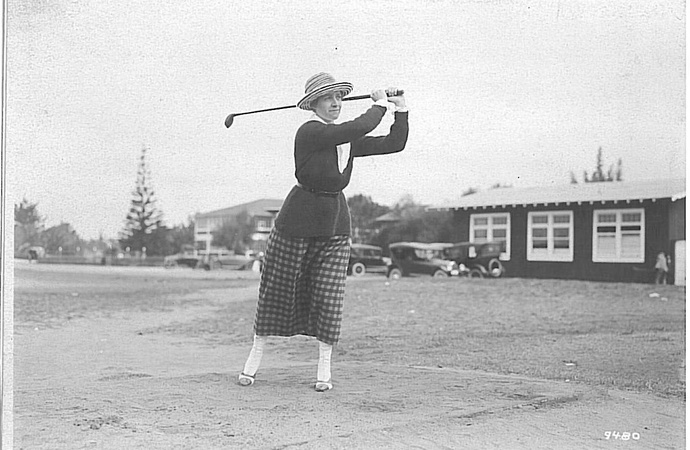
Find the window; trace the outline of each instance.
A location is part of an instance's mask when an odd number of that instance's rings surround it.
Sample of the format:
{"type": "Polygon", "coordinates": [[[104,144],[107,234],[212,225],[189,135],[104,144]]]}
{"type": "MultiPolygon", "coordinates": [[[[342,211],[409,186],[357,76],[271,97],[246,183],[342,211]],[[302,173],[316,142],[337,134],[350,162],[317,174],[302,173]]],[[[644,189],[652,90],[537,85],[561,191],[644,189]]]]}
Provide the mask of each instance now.
{"type": "Polygon", "coordinates": [[[621,210],[595,210],[593,220],[593,262],[624,262],[639,263],[644,262],[644,209],[623,209],[621,210]]]}
{"type": "Polygon", "coordinates": [[[259,231],[270,231],[271,229],[271,220],[267,218],[262,217],[260,218],[256,218],[256,230],[259,231]]]}
{"type": "Polygon", "coordinates": [[[208,219],[202,218],[196,220],[196,226],[197,230],[206,230],[209,228],[208,219]]]}
{"type": "Polygon", "coordinates": [[[197,233],[208,232],[217,228],[222,224],[220,218],[201,218],[197,219],[196,226],[197,233]]]}
{"type": "Polygon", "coordinates": [[[510,260],[510,217],[509,213],[489,213],[487,214],[472,214],[470,217],[470,241],[475,243],[494,242],[501,244],[501,260],[510,260]]]}
{"type": "Polygon", "coordinates": [[[527,247],[527,260],[532,261],[573,261],[573,215],[572,211],[550,211],[548,212],[532,212],[528,213],[527,247]]]}

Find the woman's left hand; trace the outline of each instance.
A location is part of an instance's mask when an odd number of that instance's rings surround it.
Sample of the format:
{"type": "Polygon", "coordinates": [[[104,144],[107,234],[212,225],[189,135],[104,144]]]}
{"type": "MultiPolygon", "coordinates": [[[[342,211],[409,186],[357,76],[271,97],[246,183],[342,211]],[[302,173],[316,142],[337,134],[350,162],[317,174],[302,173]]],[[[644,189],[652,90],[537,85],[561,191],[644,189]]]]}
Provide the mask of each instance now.
{"type": "MultiPolygon", "coordinates": [[[[393,103],[398,107],[405,107],[405,99],[403,94],[399,94],[401,95],[391,96],[387,97],[387,100],[392,103],[393,103]]],[[[398,89],[394,87],[388,87],[390,88],[386,89],[386,93],[389,94],[394,93],[398,91],[398,89]]]]}

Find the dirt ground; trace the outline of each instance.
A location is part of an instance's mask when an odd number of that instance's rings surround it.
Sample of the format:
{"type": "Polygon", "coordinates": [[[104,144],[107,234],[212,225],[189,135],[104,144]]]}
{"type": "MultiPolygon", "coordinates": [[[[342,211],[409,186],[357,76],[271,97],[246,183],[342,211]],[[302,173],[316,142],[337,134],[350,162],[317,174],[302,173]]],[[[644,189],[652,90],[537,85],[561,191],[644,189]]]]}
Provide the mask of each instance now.
{"type": "MultiPolygon", "coordinates": [[[[15,263],[14,406],[14,449],[26,449],[368,449],[685,449],[685,397],[657,395],[588,383],[415,363],[423,358],[393,363],[382,355],[382,347],[365,345],[367,339],[384,339],[380,336],[351,338],[333,353],[334,390],[322,394],[313,391],[318,346],[310,338],[271,339],[254,387],[240,387],[235,381],[248,352],[258,276],[252,272],[175,270],[36,265],[15,263]],[[232,320],[214,320],[232,310],[232,320]]],[[[348,281],[348,295],[370,293],[384,284],[373,275],[348,281]]],[[[346,307],[344,334],[351,333],[352,323],[346,307]]],[[[408,353],[424,347],[409,343],[408,353]]],[[[414,326],[435,326],[418,320],[414,326]]]]}

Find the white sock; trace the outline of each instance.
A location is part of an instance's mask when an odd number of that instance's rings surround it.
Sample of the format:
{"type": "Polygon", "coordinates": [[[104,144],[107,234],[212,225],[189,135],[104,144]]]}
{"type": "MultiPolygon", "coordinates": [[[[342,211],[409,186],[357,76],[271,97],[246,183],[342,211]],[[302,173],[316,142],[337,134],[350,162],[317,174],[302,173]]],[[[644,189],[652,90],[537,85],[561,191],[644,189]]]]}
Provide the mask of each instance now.
{"type": "Polygon", "coordinates": [[[253,345],[248,358],[246,362],[243,370],[243,374],[251,376],[255,375],[260,365],[266,340],[266,336],[259,336],[255,335],[253,345]]]}
{"type": "Polygon", "coordinates": [[[331,377],[331,357],[333,346],[329,344],[319,341],[319,355],[317,377],[317,381],[330,381],[331,377]]]}

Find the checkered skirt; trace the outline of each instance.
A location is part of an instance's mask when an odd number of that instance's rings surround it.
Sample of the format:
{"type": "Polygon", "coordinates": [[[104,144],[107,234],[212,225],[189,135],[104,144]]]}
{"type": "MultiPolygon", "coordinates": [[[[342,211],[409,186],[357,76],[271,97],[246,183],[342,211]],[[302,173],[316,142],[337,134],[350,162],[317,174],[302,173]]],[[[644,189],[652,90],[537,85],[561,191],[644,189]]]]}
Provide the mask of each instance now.
{"type": "Polygon", "coordinates": [[[312,336],[323,342],[333,345],[338,343],[340,333],[347,268],[350,253],[349,236],[343,235],[328,237],[304,238],[295,238],[282,235],[275,227],[269,236],[261,278],[259,292],[259,299],[255,318],[254,333],[260,336],[286,336],[303,335],[312,336]]]}

